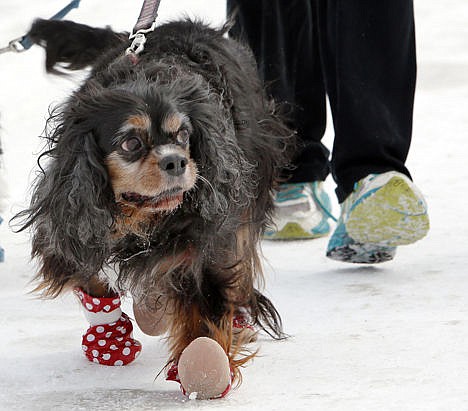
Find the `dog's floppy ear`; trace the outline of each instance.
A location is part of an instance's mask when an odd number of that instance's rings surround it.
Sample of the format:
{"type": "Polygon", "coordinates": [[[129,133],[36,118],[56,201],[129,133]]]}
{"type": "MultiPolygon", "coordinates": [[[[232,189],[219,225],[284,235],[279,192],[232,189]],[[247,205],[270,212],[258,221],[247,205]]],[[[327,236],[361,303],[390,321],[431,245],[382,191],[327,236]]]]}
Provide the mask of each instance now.
{"type": "Polygon", "coordinates": [[[39,258],[41,266],[38,276],[42,281],[45,293],[53,296],[58,294],[66,284],[71,285],[78,279],[87,278],[98,272],[108,255],[109,247],[110,228],[112,224],[112,192],[101,154],[92,131],[84,120],[75,118],[70,107],[67,112],[58,116],[60,123],[49,138],[51,148],[40,157],[49,159],[47,163],[42,169],[36,183],[29,208],[17,216],[25,218],[22,230],[31,227],[33,234],[32,255],[39,258]]]}
{"type": "MultiPolygon", "coordinates": [[[[238,143],[233,126],[229,119],[229,114],[223,106],[216,93],[212,93],[196,83],[196,78],[183,82],[179,79],[172,84],[173,89],[178,89],[178,96],[181,100],[180,107],[190,118],[194,130],[191,142],[191,153],[197,163],[199,171],[199,180],[198,188],[194,194],[195,198],[194,204],[198,207],[200,215],[207,221],[213,222],[220,228],[227,221],[226,216],[236,216],[243,207],[247,206],[255,191],[255,181],[252,175],[255,171],[255,165],[249,162],[238,143]],[[190,89],[190,81],[194,83],[190,89]]],[[[232,227],[225,226],[225,230],[232,232],[232,227]]]]}

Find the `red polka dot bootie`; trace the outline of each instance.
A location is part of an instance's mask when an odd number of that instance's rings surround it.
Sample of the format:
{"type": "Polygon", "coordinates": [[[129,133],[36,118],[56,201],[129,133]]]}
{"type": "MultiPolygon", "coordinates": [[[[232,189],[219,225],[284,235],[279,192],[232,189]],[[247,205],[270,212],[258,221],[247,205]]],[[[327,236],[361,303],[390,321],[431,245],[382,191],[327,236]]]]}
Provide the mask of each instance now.
{"type": "Polygon", "coordinates": [[[122,312],[120,307],[121,303],[120,297],[117,295],[110,297],[93,297],[88,295],[80,289],[76,289],[75,293],[82,303],[86,317],[90,325],[87,331],[83,336],[82,341],[82,348],[88,360],[102,365],[115,366],[120,366],[129,364],[139,355],[142,348],[140,342],[132,338],[133,326],[128,316],[122,312]]]}

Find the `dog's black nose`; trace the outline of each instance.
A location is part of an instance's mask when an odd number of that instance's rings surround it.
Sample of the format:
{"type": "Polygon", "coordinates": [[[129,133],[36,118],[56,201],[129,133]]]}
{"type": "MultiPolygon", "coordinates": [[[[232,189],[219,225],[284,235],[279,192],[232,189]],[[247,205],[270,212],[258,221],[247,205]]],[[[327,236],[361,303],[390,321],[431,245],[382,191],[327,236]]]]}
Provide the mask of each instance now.
{"type": "Polygon", "coordinates": [[[160,168],[167,173],[172,176],[180,176],[185,172],[187,164],[187,160],[184,156],[177,154],[172,154],[166,156],[160,160],[159,165],[160,168]]]}

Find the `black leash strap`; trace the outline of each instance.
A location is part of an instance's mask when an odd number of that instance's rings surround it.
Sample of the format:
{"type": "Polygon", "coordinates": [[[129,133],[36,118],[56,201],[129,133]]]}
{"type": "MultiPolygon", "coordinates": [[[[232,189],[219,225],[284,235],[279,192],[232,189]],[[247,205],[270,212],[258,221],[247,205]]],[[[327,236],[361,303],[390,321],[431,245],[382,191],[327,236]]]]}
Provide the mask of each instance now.
{"type": "Polygon", "coordinates": [[[154,30],[154,24],[157,17],[157,13],[160,5],[160,0],[145,0],[142,7],[141,11],[136,24],[133,29],[132,34],[129,38],[132,38],[133,33],[137,33],[141,30],[150,30],[150,31],[154,30]]]}
{"type": "Polygon", "coordinates": [[[144,0],[138,19],[129,37],[130,40],[133,40],[131,46],[126,50],[126,54],[131,54],[136,55],[142,52],[144,48],[144,44],[146,43],[146,38],[145,34],[154,30],[156,25],[156,20],[161,0],[144,0]]]}
{"type": "MultiPolygon", "coordinates": [[[[28,50],[33,44],[31,40],[28,35],[23,35],[25,36],[20,37],[9,42],[7,47],[0,48],[0,54],[10,51],[17,52],[22,52],[28,50]]],[[[69,4],[62,9],[50,18],[49,20],[59,20],[63,18],[73,9],[79,7],[80,0],[72,0],[69,4]]]]}

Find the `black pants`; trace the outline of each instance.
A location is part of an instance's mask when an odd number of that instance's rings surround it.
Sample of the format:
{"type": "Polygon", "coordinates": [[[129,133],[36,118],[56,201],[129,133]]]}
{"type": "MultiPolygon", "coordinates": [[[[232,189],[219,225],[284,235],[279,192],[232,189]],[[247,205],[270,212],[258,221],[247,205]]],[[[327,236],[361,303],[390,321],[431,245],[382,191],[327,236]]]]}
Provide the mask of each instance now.
{"type": "Polygon", "coordinates": [[[410,175],[404,164],[410,147],[416,70],[413,0],[227,0],[229,14],[237,9],[236,23],[230,34],[247,42],[256,56],[260,72],[271,95],[277,100],[286,102],[292,107],[291,120],[304,144],[296,160],[297,168],[291,181],[296,182],[324,180],[331,170],[336,183],[338,200],[342,202],[352,190],[354,183],[369,174],[395,170],[410,175]],[[329,98],[333,119],[335,136],[331,160],[327,148],[320,142],[326,127],[326,93],[329,98]]]}

